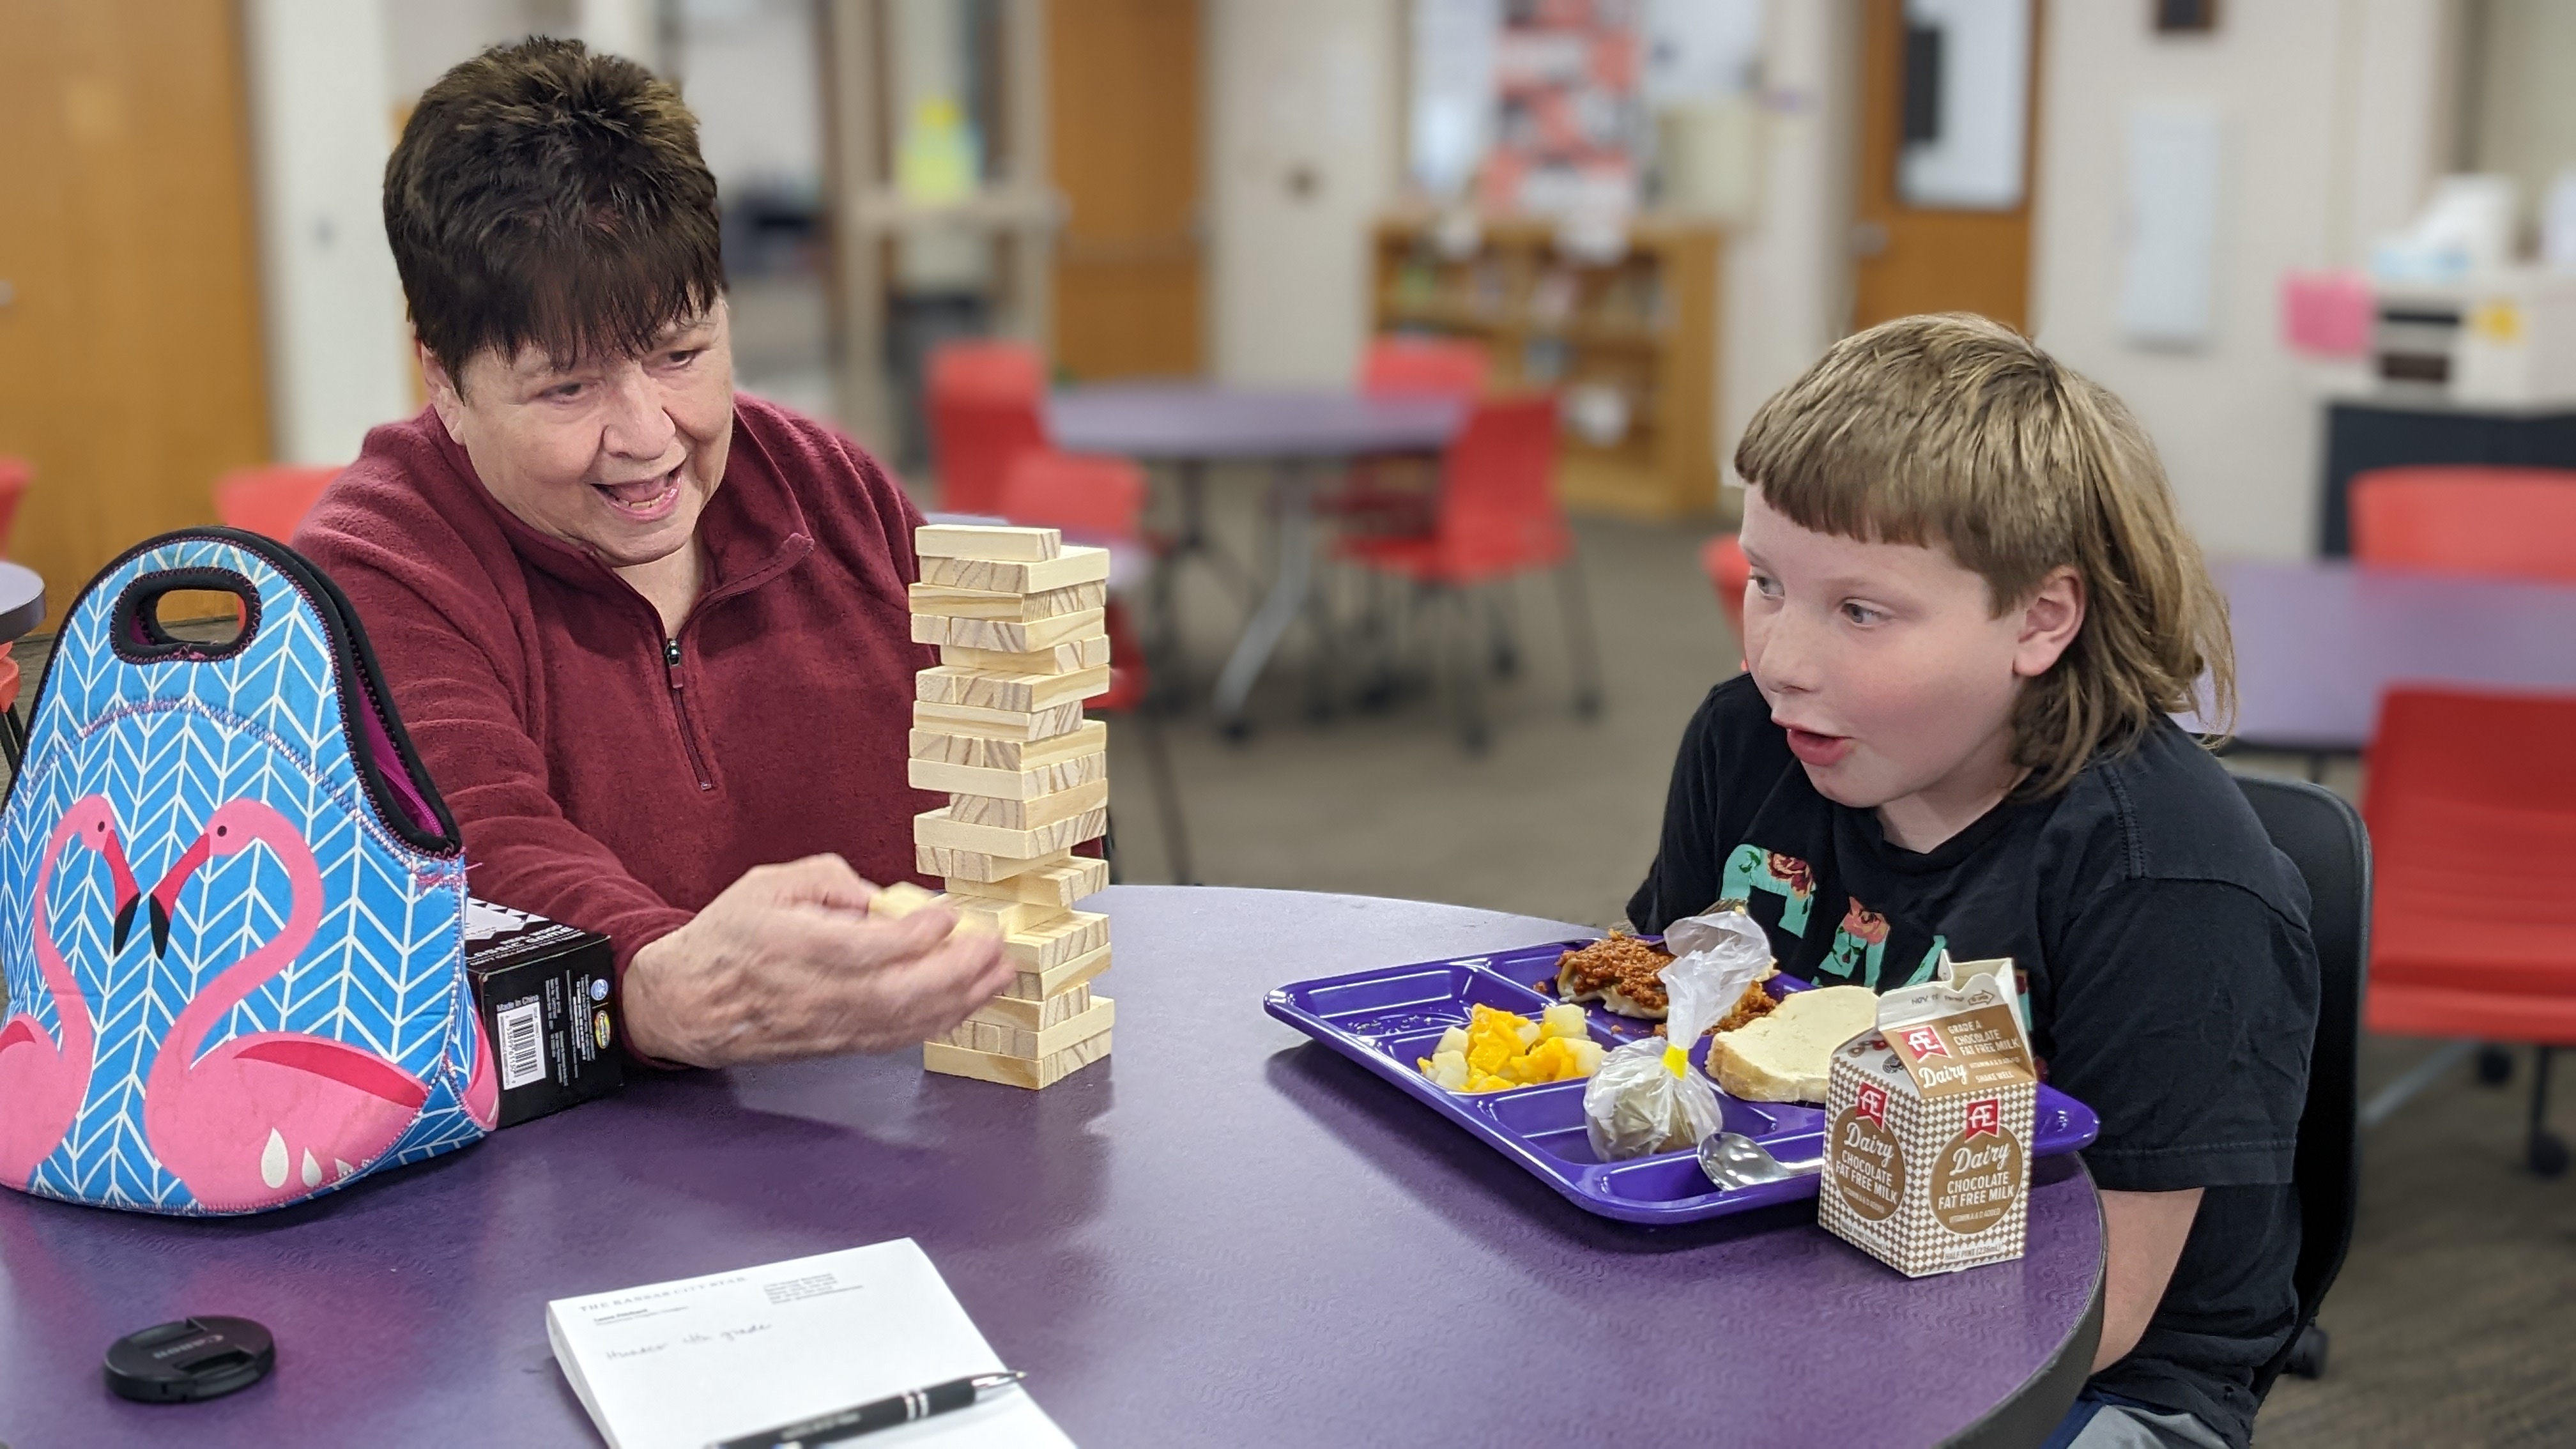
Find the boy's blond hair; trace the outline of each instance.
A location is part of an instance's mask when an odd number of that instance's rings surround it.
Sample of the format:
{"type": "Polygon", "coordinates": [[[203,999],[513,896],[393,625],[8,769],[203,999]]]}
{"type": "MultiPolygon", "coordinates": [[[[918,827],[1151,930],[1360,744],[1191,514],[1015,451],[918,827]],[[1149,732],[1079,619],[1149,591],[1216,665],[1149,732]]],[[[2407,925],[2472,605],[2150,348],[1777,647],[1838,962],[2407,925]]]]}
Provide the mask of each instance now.
{"type": "Polygon", "coordinates": [[[2094,754],[2132,749],[2161,716],[2198,704],[2197,680],[2210,680],[2209,720],[2223,728],[2234,712],[2233,658],[2225,602],[2178,518],[2166,477],[2144,432],[2120,401],[2003,325],[1971,314],[1899,318],[1842,340],[1796,382],[1759,408],[1734,456],[1736,471],[1774,508],[1806,529],[1859,539],[1942,547],[1986,581],[1996,615],[2026,600],[2055,567],[2072,566],[2084,584],[2085,615],[2079,634],[2053,668],[2024,686],[2013,720],[2015,761],[2031,769],[2020,794],[2039,797],[2065,788],[2094,754]]]}

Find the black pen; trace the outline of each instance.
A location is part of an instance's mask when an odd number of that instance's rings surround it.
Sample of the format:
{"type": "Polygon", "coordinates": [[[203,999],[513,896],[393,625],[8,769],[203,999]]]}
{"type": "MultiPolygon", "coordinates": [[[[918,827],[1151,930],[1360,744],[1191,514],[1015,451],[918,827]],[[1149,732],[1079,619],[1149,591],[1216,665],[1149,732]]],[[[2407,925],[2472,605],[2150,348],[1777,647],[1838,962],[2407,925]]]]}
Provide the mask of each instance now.
{"type": "Polygon", "coordinates": [[[1019,1382],[1025,1375],[1014,1370],[963,1378],[723,1441],[710,1449],[799,1449],[803,1446],[830,1443],[974,1405],[989,1394],[1019,1382]]]}

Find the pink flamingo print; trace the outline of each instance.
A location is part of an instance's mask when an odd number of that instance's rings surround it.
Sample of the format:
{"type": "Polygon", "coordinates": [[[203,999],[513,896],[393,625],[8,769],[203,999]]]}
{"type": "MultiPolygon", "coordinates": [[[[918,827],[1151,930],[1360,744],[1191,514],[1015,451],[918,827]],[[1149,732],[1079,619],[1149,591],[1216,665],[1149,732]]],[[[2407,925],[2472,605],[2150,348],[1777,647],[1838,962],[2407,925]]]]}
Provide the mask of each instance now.
{"type": "Polygon", "coordinates": [[[351,1174],[386,1151],[413,1121],[428,1092],[417,1078],[374,1053],[321,1036],[280,1030],[235,1037],[199,1058],[198,1049],[209,1031],[249,993],[286,969],[313,938],[321,920],[324,888],[314,854],[293,825],[274,809],[254,800],[236,799],[215,809],[198,841],[180,856],[151,894],[166,919],[187,879],[211,858],[239,853],[255,842],[265,844],[287,869],[292,899],[286,927],[201,989],[173,1023],[146,1082],[144,1127],[154,1153],[206,1209],[240,1212],[278,1206],[351,1174]]]}
{"type": "Polygon", "coordinates": [[[120,915],[129,911],[137,892],[109,803],[95,794],[74,802],[55,826],[44,852],[32,898],[32,937],[39,971],[52,998],[62,1037],[59,1045],[30,1012],[19,1012],[0,1025],[0,1183],[24,1191],[37,1165],[56,1149],[77,1117],[95,1062],[95,1027],[85,995],[52,934],[46,894],[58,862],[68,848],[77,843],[98,851],[108,863],[120,915]]]}

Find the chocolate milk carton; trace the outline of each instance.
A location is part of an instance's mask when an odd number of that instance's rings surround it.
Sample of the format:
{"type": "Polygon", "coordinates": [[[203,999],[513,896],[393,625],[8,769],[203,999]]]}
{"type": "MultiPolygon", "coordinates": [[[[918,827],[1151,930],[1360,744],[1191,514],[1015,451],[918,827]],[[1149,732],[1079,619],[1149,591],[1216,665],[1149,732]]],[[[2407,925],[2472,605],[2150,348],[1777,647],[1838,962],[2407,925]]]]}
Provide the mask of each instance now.
{"type": "Polygon", "coordinates": [[[2032,1052],[2016,1009],[2013,968],[2010,959],[1953,964],[1944,956],[1934,983],[1886,993],[1880,998],[1877,1030],[1844,1044],[1832,1057],[1828,1081],[1828,1139],[1819,1198],[1821,1225],[1912,1278],[2017,1258],[2024,1253],[2036,1076],[2032,1052]]]}

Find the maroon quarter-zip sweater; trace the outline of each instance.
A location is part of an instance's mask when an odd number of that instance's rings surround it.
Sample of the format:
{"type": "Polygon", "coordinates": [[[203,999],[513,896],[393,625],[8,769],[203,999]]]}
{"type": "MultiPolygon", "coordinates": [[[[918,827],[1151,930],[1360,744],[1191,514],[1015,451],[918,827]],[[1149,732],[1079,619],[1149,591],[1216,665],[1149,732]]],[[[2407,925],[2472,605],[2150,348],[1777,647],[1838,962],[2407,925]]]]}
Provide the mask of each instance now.
{"type": "Polygon", "coordinates": [[[916,669],[936,662],[935,650],[909,642],[907,583],[918,575],[911,537],[921,515],[876,462],[835,432],[768,402],[738,396],[726,472],[697,525],[710,560],[704,593],[672,639],[649,602],[584,551],[537,533],[493,500],[433,411],[370,432],[359,459],[332,483],[293,541],[349,594],[375,649],[406,727],[462,829],[474,895],[609,935],[620,973],[636,950],[678,926],[752,866],[834,851],[875,882],[914,878],[911,817],[943,800],[908,787],[906,735],[916,669]]]}

